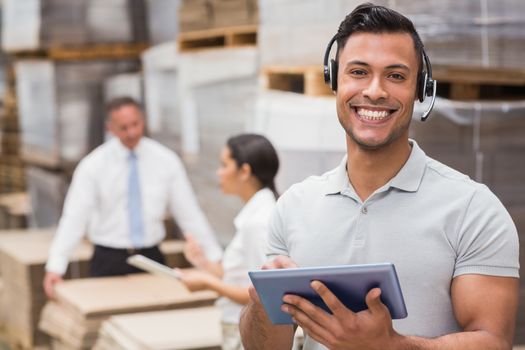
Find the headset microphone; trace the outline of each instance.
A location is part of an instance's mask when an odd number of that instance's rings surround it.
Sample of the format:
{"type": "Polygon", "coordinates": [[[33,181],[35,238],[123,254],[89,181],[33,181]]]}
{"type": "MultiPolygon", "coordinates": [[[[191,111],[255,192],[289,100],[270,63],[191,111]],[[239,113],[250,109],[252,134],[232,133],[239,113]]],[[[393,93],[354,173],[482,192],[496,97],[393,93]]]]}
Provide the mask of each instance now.
{"type": "MultiPolygon", "coordinates": [[[[417,90],[418,101],[423,102],[427,96],[432,98],[429,106],[421,116],[421,121],[425,121],[429,116],[435,103],[437,88],[437,82],[432,77],[432,67],[429,59],[423,47],[422,50],[422,60],[424,68],[418,73],[417,90]]],[[[332,47],[338,38],[337,33],[328,43],[324,56],[323,64],[324,80],[330,87],[334,94],[337,90],[337,82],[338,64],[337,60],[331,59],[329,58],[332,47]]]]}

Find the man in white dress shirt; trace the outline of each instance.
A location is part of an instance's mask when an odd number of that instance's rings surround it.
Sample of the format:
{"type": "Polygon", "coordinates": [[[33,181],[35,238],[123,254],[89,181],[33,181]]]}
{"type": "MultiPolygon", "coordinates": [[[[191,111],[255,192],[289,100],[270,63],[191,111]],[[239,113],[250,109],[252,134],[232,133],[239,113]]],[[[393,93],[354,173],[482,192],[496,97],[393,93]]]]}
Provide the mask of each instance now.
{"type": "Polygon", "coordinates": [[[210,226],[199,206],[181,161],[175,153],[155,141],[144,136],[144,118],[140,105],[132,98],[122,97],[110,101],[107,108],[108,118],[107,128],[115,137],[95,149],[77,165],[64,205],[63,212],[51,247],[44,280],[44,288],[48,297],[54,298],[54,285],[60,281],[67,268],[70,255],[85,233],[96,247],[91,262],[91,276],[121,275],[139,271],[125,263],[130,254],[140,253],[160,262],[164,259],[158,247],[165,236],[163,221],[168,208],[185,234],[190,232],[202,246],[208,258],[213,261],[221,260],[222,251],[210,226]]]}

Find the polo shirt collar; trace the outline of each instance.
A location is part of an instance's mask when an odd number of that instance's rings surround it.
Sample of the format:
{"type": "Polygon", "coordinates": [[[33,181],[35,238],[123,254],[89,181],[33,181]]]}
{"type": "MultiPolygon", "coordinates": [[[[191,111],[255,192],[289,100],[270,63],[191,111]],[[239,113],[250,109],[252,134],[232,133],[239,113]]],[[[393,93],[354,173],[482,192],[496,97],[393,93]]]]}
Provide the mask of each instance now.
{"type": "Polygon", "coordinates": [[[349,181],[347,172],[346,168],[347,164],[347,155],[345,155],[340,163],[337,168],[331,171],[331,174],[328,174],[327,180],[327,184],[325,194],[329,195],[330,194],[339,194],[352,187],[349,181]]]}
{"type": "MultiPolygon", "coordinates": [[[[409,158],[399,172],[385,186],[386,188],[391,187],[397,188],[404,191],[411,192],[417,191],[421,183],[426,167],[426,155],[414,140],[409,139],[412,149],[409,158]]],[[[353,193],[353,188],[349,182],[348,175],[346,168],[347,162],[347,155],[345,155],[339,165],[328,176],[325,194],[339,194],[349,190],[350,188],[353,193]]]]}
{"type": "Polygon", "coordinates": [[[404,191],[411,192],[417,191],[421,183],[426,167],[426,155],[414,140],[409,139],[409,143],[411,144],[412,148],[409,158],[401,169],[390,181],[387,185],[404,191]]]}

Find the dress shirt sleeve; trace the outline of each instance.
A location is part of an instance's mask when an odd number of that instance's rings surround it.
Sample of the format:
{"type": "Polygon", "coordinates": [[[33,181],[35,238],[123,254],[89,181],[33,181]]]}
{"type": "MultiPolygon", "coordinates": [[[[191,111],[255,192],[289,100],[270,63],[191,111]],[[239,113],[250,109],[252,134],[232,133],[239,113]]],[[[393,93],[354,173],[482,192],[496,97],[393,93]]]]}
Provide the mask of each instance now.
{"type": "Polygon", "coordinates": [[[210,261],[217,262],[222,258],[222,249],[209,223],[201,209],[198,203],[182,163],[178,158],[175,158],[173,179],[170,191],[170,209],[177,223],[184,233],[189,233],[201,244],[207,257],[210,261]]]}
{"type": "Polygon", "coordinates": [[[63,275],[66,271],[70,256],[84,235],[87,228],[88,221],[96,201],[96,193],[95,182],[85,163],[81,162],[76,169],[64,203],[63,211],[50,249],[49,256],[46,266],[46,271],[53,272],[63,275]]]}

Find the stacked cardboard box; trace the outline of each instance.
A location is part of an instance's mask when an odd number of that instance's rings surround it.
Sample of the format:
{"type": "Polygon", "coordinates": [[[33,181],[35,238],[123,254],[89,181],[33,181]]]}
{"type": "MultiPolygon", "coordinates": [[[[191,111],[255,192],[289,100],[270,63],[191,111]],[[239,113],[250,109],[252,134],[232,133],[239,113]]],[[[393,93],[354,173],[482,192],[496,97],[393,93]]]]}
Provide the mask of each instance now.
{"type": "Polygon", "coordinates": [[[84,46],[92,44],[125,43],[141,43],[146,42],[145,12],[143,0],[96,0],[80,1],[58,0],[27,0],[23,1],[7,0],[3,2],[2,46],[5,51],[12,51],[46,49],[50,47],[74,45],[79,46],[84,46]]]}
{"type": "MultiPolygon", "coordinates": [[[[42,309],[46,301],[46,297],[43,290],[42,283],[44,276],[44,267],[54,232],[50,230],[19,230],[17,231],[0,231],[0,275],[4,282],[4,290],[0,306],[5,327],[13,343],[26,348],[47,343],[48,339],[43,333],[37,330],[37,323],[42,309]]],[[[66,278],[88,277],[88,262],[92,254],[92,246],[86,242],[82,242],[72,255],[66,278]]],[[[162,243],[161,249],[166,256],[168,266],[184,266],[188,265],[182,254],[183,243],[179,241],[167,241],[162,243]]]]}
{"type": "Polygon", "coordinates": [[[187,309],[139,313],[126,315],[111,316],[108,320],[104,322],[99,332],[99,337],[93,350],[127,350],[134,349],[155,350],[200,349],[205,350],[220,349],[222,341],[221,324],[220,326],[221,315],[220,310],[214,307],[203,307],[187,309]]]}
{"type": "Polygon", "coordinates": [[[27,225],[28,218],[31,212],[31,208],[29,198],[27,192],[15,192],[11,193],[0,195],[0,229],[17,229],[26,227],[27,225]]]}
{"type": "MultiPolygon", "coordinates": [[[[6,330],[13,343],[26,348],[30,348],[36,345],[41,345],[47,343],[47,336],[36,329],[37,322],[41,310],[46,300],[42,285],[44,274],[44,264],[46,260],[50,242],[53,232],[40,230],[31,231],[5,232],[0,233],[0,273],[4,282],[4,290],[0,307],[3,311],[3,321],[6,330]]],[[[71,267],[68,272],[67,277],[75,276],[79,277],[87,275],[87,262],[91,254],[91,247],[83,243],[73,254],[71,267]]]]}
{"type": "Polygon", "coordinates": [[[98,332],[102,322],[112,315],[152,311],[176,309],[207,305],[211,305],[217,297],[216,293],[209,291],[191,292],[180,282],[174,279],[146,274],[138,274],[125,276],[71,280],[58,285],[56,289],[57,300],[47,304],[43,310],[39,326],[42,330],[54,338],[56,342],[70,349],[85,349],[92,348],[98,336],[98,332]]]}

